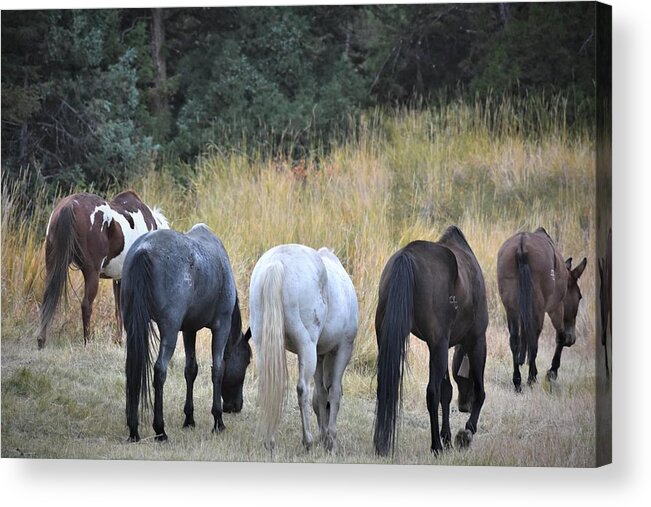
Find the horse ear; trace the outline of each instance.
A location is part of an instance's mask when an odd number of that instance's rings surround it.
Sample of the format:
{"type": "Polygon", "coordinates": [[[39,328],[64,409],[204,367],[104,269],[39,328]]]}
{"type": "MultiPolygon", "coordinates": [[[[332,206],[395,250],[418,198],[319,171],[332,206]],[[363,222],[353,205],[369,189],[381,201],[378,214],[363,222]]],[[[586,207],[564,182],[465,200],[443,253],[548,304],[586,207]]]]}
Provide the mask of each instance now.
{"type": "Polygon", "coordinates": [[[587,264],[587,260],[585,257],[580,264],[573,270],[572,271],[572,275],[577,281],[582,274],[587,264]]]}
{"type": "Polygon", "coordinates": [[[571,270],[572,261],[572,257],[569,257],[565,262],[566,268],[569,270],[571,270]]]}
{"type": "Polygon", "coordinates": [[[250,327],[249,327],[244,335],[244,338],[247,342],[251,337],[251,331],[250,327]]]}

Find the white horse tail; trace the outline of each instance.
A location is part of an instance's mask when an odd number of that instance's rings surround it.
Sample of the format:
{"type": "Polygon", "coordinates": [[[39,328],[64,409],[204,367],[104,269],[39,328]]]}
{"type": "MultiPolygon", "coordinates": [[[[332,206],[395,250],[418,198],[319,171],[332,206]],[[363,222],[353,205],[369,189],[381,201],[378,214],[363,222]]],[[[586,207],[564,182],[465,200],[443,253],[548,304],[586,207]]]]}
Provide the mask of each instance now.
{"type": "Polygon", "coordinates": [[[272,262],[262,275],[262,296],[261,301],[262,325],[259,356],[258,402],[260,409],[260,418],[258,424],[259,435],[264,439],[265,445],[269,447],[273,445],[273,438],[280,422],[287,389],[287,381],[288,377],[285,350],[285,331],[282,294],[284,267],[280,262],[272,262]]]}

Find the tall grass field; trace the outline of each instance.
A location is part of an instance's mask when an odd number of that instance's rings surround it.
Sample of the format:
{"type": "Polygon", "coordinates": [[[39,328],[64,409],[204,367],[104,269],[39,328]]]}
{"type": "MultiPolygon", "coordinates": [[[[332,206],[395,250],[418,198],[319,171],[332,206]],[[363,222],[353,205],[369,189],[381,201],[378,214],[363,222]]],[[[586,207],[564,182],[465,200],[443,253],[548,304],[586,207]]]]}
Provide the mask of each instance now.
{"type": "MultiPolygon", "coordinates": [[[[595,278],[594,253],[595,143],[589,128],[566,128],[564,101],[503,101],[496,103],[453,102],[427,110],[371,111],[352,121],[348,141],[324,148],[320,157],[296,162],[248,150],[224,152],[212,146],[179,183],[166,168],[150,170],[144,178],[115,185],[114,192],[133,187],[150,206],[159,205],[176,230],[185,231],[198,221],[208,224],[222,240],[230,256],[240,297],[245,329],[248,324],[248,286],[254,264],[267,249],[285,242],[333,249],[354,281],[359,303],[359,330],[353,356],[344,376],[344,392],[338,423],[338,450],[332,455],[318,445],[307,453],[301,443],[301,426],[295,391],[296,357],[288,353],[291,380],[288,399],[273,454],[254,437],[257,418],[255,361],[250,366],[245,383],[244,408],[240,414],[225,414],[226,432],[212,436],[210,332],[202,331],[198,339],[199,374],[195,386],[195,429],[182,430],[185,389],[183,345],[180,339],[167,376],[164,405],[168,443],[154,442],[150,412],[141,421],[141,443],[129,443],[125,415],[125,350],[111,341],[114,323],[111,283],[102,280],[93,313],[94,338],[84,348],[79,304],[83,288],[80,272],[72,270],[68,302],[58,313],[43,351],[37,350],[38,310],[44,287],[44,239],[47,220],[55,202],[38,195],[28,216],[21,203],[21,183],[2,182],[2,457],[169,460],[251,461],[589,467],[595,465],[595,278]],[[372,443],[376,378],[376,346],[373,322],[381,271],[392,253],[414,239],[436,240],[451,223],[460,226],[480,262],[486,282],[490,321],[487,337],[486,399],[470,449],[450,449],[437,456],[430,454],[430,427],[425,398],[429,354],[425,345],[412,335],[395,456],[376,458],[372,443]],[[580,284],[583,296],[577,320],[577,343],[564,351],[558,381],[552,387],[544,378],[553,354],[555,334],[547,317],[540,340],[537,384],[516,395],[512,383],[512,363],[505,317],[497,291],[496,256],[502,242],[517,231],[533,229],[543,225],[566,257],[589,260],[580,284]]],[[[468,415],[457,412],[455,384],[451,420],[453,434],[463,427],[468,415]]]]}

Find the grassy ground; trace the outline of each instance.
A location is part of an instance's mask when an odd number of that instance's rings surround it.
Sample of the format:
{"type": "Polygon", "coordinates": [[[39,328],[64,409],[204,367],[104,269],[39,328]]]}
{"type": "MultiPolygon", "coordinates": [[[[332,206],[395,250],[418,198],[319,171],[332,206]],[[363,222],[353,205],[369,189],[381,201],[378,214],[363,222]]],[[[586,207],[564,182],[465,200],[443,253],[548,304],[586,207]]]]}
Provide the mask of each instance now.
{"type": "MultiPolygon", "coordinates": [[[[198,164],[189,185],[181,187],[166,173],[153,173],[131,184],[149,204],[160,204],[176,229],[185,230],[198,221],[207,223],[222,239],[231,257],[246,323],[248,319],[248,282],[253,266],[262,253],[276,244],[294,242],[333,248],[352,277],[360,304],[360,328],[353,357],[344,378],[344,396],[338,424],[339,448],[335,456],[318,447],[308,454],[301,448],[300,421],[293,388],[285,413],[274,454],[269,454],[255,438],[255,368],[251,367],[246,381],[243,413],[225,416],[226,433],[211,436],[209,334],[199,335],[199,373],[195,390],[197,429],[181,431],[184,390],[182,343],[178,344],[165,387],[165,413],[169,443],[154,443],[149,414],[144,421],[141,444],[128,444],[124,412],[124,350],[110,343],[113,308],[110,284],[103,283],[94,309],[95,339],[83,348],[78,304],[81,288],[79,273],[73,273],[71,304],[57,316],[46,349],[36,351],[37,303],[43,292],[42,239],[51,203],[37,202],[38,212],[25,222],[15,202],[19,187],[2,188],[2,457],[325,462],[548,466],[593,466],[595,458],[594,269],[594,148],[587,132],[569,132],[563,127],[562,104],[519,115],[507,101],[491,117],[481,105],[454,104],[428,112],[371,113],[356,124],[357,135],[346,144],[334,148],[318,163],[297,164],[235,154],[208,153],[198,164]],[[413,239],[435,240],[450,223],[461,226],[485,271],[490,318],[486,386],[487,398],[471,450],[452,450],[434,458],[429,452],[429,423],[424,396],[427,379],[427,349],[412,336],[403,415],[394,460],[377,460],[372,449],[376,352],[373,320],[380,272],[391,253],[413,239]],[[557,242],[565,256],[588,257],[589,264],[580,284],[584,297],[577,322],[578,344],[564,352],[558,384],[552,388],[541,379],[552,360],[553,332],[547,320],[539,351],[540,383],[516,396],[511,385],[511,361],[505,322],[497,291],[496,254],[502,242],[517,230],[534,228],[542,224],[557,242]]],[[[453,408],[452,433],[462,428],[467,417],[453,408]]],[[[295,380],[295,356],[291,356],[290,373],[295,380]]]]}

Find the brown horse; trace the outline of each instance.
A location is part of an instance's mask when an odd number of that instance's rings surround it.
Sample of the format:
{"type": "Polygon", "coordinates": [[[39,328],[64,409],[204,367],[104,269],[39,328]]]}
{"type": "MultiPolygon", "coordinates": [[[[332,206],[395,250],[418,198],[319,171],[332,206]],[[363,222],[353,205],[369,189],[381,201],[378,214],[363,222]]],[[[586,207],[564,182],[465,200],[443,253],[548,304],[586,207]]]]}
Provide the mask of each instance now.
{"type": "Polygon", "coordinates": [[[395,253],[388,261],[381,276],[375,324],[378,344],[377,377],[377,399],[374,440],[376,454],[385,455],[394,450],[396,427],[408,337],[410,332],[427,343],[429,350],[429,381],[426,392],[426,401],[430,419],[432,452],[437,453],[451,443],[449,416],[452,388],[448,372],[448,349],[454,346],[453,376],[459,387],[459,410],[472,412],[464,428],[456,436],[457,446],[464,447],[469,445],[476,431],[480,412],[485,398],[484,385],[484,372],[486,357],[486,332],[488,317],[484,279],[479,263],[461,231],[453,226],[448,228],[437,242],[414,241],[395,253]],[[442,427],[439,435],[438,406],[440,402],[442,409],[442,427]]]}
{"type": "Polygon", "coordinates": [[[541,227],[533,233],[524,232],[518,233],[506,240],[498,252],[497,269],[499,294],[506,311],[513,359],[513,382],[517,392],[521,392],[521,377],[519,368],[528,356],[529,373],[528,378],[529,385],[535,382],[537,375],[536,360],[539,336],[542,330],[545,312],[548,314],[556,331],[556,348],[551,367],[547,374],[547,379],[556,380],[563,347],[571,347],[576,341],[575,321],[582,296],[577,282],[586,267],[587,259],[583,259],[579,265],[572,269],[572,257],[563,262],[562,256],[545,230],[541,227]]]}
{"type": "Polygon", "coordinates": [[[599,273],[600,287],[599,298],[600,320],[601,342],[604,348],[605,358],[605,366],[606,376],[609,377],[608,353],[607,348],[607,338],[609,330],[612,338],[612,230],[608,229],[605,257],[599,259],[599,273]]]}
{"type": "Polygon", "coordinates": [[[142,202],[135,192],[128,190],[118,194],[109,202],[96,195],[85,193],[73,194],[62,199],[51,214],[46,231],[45,259],[46,263],[46,287],[40,313],[40,326],[38,336],[38,348],[44,347],[48,329],[66,286],[69,265],[73,265],[82,271],[85,283],[84,294],[81,305],[84,339],[85,345],[90,335],[90,322],[93,303],[98,291],[99,278],[113,278],[113,290],[115,301],[117,328],[116,341],[121,344],[122,334],[122,325],[119,306],[120,282],[123,264],[126,253],[135,240],[144,233],[159,228],[169,228],[167,220],[157,209],[152,210],[142,202]]]}

